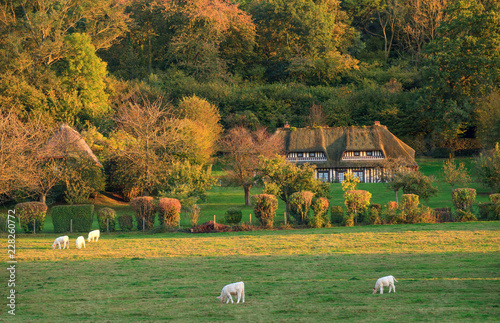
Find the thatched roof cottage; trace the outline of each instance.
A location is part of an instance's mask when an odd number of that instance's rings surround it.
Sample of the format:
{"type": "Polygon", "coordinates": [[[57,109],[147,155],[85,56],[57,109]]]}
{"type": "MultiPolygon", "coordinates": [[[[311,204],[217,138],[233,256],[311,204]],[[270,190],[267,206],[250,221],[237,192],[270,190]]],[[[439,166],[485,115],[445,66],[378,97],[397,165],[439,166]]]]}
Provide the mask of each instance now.
{"type": "Polygon", "coordinates": [[[307,163],[316,165],[316,174],[318,179],[329,182],[342,182],[346,173],[352,173],[359,178],[361,182],[371,183],[380,182],[385,162],[390,159],[397,159],[404,160],[408,167],[414,168],[418,167],[415,161],[415,151],[391,133],[386,127],[375,121],[374,126],[360,127],[332,127],[294,128],[286,127],[277,131],[276,135],[282,136],[284,141],[287,161],[298,163],[307,163]]]}
{"type": "Polygon", "coordinates": [[[40,158],[66,158],[70,157],[77,158],[84,156],[91,158],[99,167],[103,167],[81,135],[75,130],[64,123],[47,141],[40,151],[39,154],[40,158]]]}

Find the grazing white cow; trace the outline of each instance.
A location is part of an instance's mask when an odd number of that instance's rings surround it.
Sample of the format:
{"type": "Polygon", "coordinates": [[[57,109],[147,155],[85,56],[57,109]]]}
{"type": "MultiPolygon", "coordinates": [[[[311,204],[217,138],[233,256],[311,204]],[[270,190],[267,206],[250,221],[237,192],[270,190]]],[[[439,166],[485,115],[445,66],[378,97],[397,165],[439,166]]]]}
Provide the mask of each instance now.
{"type": "Polygon", "coordinates": [[[79,236],[76,240],[76,248],[81,249],[83,245],[83,248],[85,248],[85,240],[83,236],[79,236]]]}
{"type": "Polygon", "coordinates": [[[61,248],[61,242],[63,245],[63,249],[65,249],[67,244],[68,250],[69,248],[69,237],[67,236],[62,236],[57,238],[56,238],[52,246],[53,249],[55,249],[58,245],[60,250],[61,248]]]}
{"type": "Polygon", "coordinates": [[[380,288],[380,294],[383,294],[383,287],[389,287],[389,293],[391,292],[391,288],[395,294],[395,291],[396,293],[394,282],[397,282],[397,280],[391,275],[377,279],[375,286],[373,289],[373,294],[375,294],[380,288]]]}
{"type": "Polygon", "coordinates": [[[239,303],[241,298],[243,304],[245,301],[244,287],[244,283],[242,282],[237,282],[235,283],[229,284],[223,287],[220,296],[216,297],[222,302],[226,301],[226,305],[230,300],[232,304],[233,303],[234,303],[231,295],[237,295],[238,299],[237,298],[237,303],[239,303]]]}
{"type": "Polygon", "coordinates": [[[96,242],[97,242],[100,236],[100,231],[98,230],[94,230],[90,232],[89,231],[88,238],[88,242],[93,241],[94,241],[94,238],[96,242]]]}

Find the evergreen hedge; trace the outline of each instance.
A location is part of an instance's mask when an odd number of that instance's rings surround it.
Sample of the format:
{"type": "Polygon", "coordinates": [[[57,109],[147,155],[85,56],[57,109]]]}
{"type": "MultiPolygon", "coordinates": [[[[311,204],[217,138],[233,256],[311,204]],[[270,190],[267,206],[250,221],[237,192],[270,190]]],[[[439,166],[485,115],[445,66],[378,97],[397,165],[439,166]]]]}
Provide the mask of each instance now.
{"type": "Polygon", "coordinates": [[[34,228],[34,223],[36,232],[43,230],[44,222],[47,210],[48,209],[45,203],[39,202],[23,202],[25,203],[20,203],[15,206],[15,212],[17,216],[19,216],[21,226],[26,233],[32,233],[34,228]]]}
{"type": "Polygon", "coordinates": [[[70,231],[71,221],[72,219],[72,228],[73,232],[87,232],[91,231],[93,221],[94,209],[94,204],[84,204],[82,205],[60,205],[52,207],[51,211],[51,215],[54,227],[54,232],[58,233],[70,231]]]}
{"type": "Polygon", "coordinates": [[[101,208],[97,213],[97,217],[100,231],[105,232],[107,231],[108,219],[109,221],[109,231],[111,232],[115,231],[116,220],[116,213],[112,208],[104,207],[106,208],[101,208]]]}

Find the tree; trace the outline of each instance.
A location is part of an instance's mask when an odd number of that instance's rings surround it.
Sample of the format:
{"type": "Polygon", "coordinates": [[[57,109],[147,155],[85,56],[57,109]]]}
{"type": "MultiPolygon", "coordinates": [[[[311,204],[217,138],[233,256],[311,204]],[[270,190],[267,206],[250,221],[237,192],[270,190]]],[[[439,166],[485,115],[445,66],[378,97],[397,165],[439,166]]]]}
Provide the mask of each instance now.
{"type": "Polygon", "coordinates": [[[402,189],[405,194],[414,194],[427,201],[430,197],[434,196],[438,193],[438,189],[433,186],[434,178],[426,176],[420,172],[415,170],[416,171],[409,171],[403,174],[401,181],[402,181],[402,189]]]}
{"type": "Polygon", "coordinates": [[[477,117],[477,137],[480,139],[481,143],[485,149],[494,149],[495,143],[500,142],[500,88],[498,88],[482,99],[478,103],[475,113],[477,117]]]}
{"type": "Polygon", "coordinates": [[[398,191],[403,187],[404,183],[404,177],[407,172],[412,171],[408,169],[407,162],[402,158],[395,159],[387,159],[383,166],[382,179],[387,189],[393,191],[395,194],[395,202],[398,203],[398,191]]]}
{"type": "Polygon", "coordinates": [[[347,53],[357,35],[354,29],[348,25],[346,14],[340,9],[340,1],[332,0],[317,1],[309,0],[266,0],[253,2],[249,9],[255,21],[258,36],[257,41],[257,50],[262,60],[262,64],[267,65],[268,74],[272,80],[279,80],[291,76],[293,80],[328,83],[335,81],[338,76],[352,69],[357,68],[357,61],[347,53]]]}
{"type": "Polygon", "coordinates": [[[492,194],[500,191],[500,144],[496,142],[495,148],[480,154],[480,156],[476,158],[475,163],[476,175],[481,183],[485,186],[490,188],[492,194]]]}
{"type": "Polygon", "coordinates": [[[319,191],[323,187],[322,182],[315,178],[315,166],[307,164],[299,165],[292,163],[286,161],[285,157],[278,156],[270,159],[261,157],[262,164],[259,166],[258,171],[259,177],[264,181],[265,185],[264,193],[268,194],[272,194],[277,196],[286,203],[287,213],[289,209],[289,203],[291,195],[296,192],[305,191],[309,191],[315,193],[319,191]]]}
{"type": "Polygon", "coordinates": [[[245,205],[251,205],[250,194],[250,190],[255,181],[255,172],[259,167],[261,163],[259,156],[270,158],[283,151],[283,142],[276,136],[270,136],[267,132],[265,128],[260,128],[254,131],[251,131],[243,127],[237,127],[229,130],[225,137],[221,141],[221,146],[224,153],[224,161],[228,179],[237,185],[243,187],[245,198],[245,205]]]}
{"type": "Polygon", "coordinates": [[[453,191],[454,185],[465,185],[470,182],[470,178],[465,167],[464,163],[461,163],[457,166],[454,158],[450,157],[447,161],[443,162],[443,172],[444,178],[447,183],[451,185],[453,191]]]}

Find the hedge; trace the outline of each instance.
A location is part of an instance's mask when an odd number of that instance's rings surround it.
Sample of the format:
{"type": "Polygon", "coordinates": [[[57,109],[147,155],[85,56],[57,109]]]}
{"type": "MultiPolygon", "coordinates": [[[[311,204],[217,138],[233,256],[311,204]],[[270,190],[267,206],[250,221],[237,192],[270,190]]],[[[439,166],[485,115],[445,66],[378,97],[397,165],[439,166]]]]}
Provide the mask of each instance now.
{"type": "Polygon", "coordinates": [[[278,201],[275,195],[267,194],[260,194],[252,197],[254,206],[254,211],[255,215],[259,220],[264,227],[268,228],[272,228],[275,215],[276,215],[276,211],[278,207],[278,201]]]}
{"type": "Polygon", "coordinates": [[[144,224],[144,230],[149,230],[153,229],[155,220],[156,212],[157,207],[153,198],[149,196],[142,197],[138,197],[133,199],[130,203],[131,206],[135,212],[135,214],[137,225],[137,229],[142,232],[144,224]]]}
{"type": "Polygon", "coordinates": [[[126,214],[124,215],[118,216],[117,220],[122,231],[131,231],[133,227],[133,219],[131,215],[126,214]]]}
{"type": "Polygon", "coordinates": [[[39,232],[43,230],[44,222],[47,210],[48,209],[45,203],[39,202],[26,202],[15,205],[15,212],[17,216],[19,216],[21,226],[26,233],[32,233],[34,229],[34,223],[35,225],[35,231],[39,232]]]}
{"type": "Polygon", "coordinates": [[[180,219],[181,205],[180,200],[173,198],[160,198],[158,206],[158,216],[160,225],[164,225],[168,227],[176,227],[178,224],[180,219]]]}
{"type": "Polygon", "coordinates": [[[108,219],[109,221],[109,231],[111,232],[115,231],[116,220],[116,212],[112,208],[104,207],[106,208],[101,208],[97,213],[97,217],[100,231],[105,232],[107,231],[108,227],[108,219]]]}
{"type": "Polygon", "coordinates": [[[242,212],[240,209],[234,208],[229,208],[231,209],[227,210],[224,216],[225,223],[232,224],[239,224],[242,218],[242,212]]]}
{"type": "Polygon", "coordinates": [[[66,232],[70,231],[71,221],[72,219],[72,228],[73,232],[87,232],[91,231],[93,220],[94,204],[85,204],[83,205],[60,205],[52,207],[51,212],[52,219],[54,227],[54,232],[58,233],[62,232],[66,232]]]}

